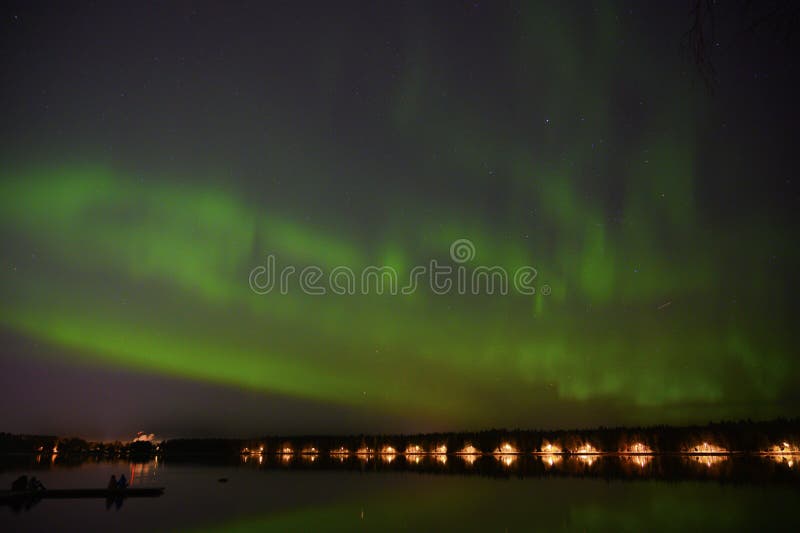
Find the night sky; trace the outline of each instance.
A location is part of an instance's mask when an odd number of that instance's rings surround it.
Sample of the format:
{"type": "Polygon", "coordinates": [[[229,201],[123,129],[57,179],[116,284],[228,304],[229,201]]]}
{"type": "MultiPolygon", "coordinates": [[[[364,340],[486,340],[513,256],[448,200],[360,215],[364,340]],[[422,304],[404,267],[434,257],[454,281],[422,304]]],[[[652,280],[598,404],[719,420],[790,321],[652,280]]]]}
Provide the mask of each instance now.
{"type": "Polygon", "coordinates": [[[684,45],[692,22],[688,2],[436,2],[186,3],[19,3],[0,10],[0,430],[117,439],[141,430],[162,435],[257,435],[266,433],[454,430],[499,427],[545,428],[797,416],[800,396],[797,338],[798,250],[797,41],[769,23],[750,28],[759,8],[720,2],[714,32],[705,34],[710,73],[684,45]],[[474,242],[476,254],[468,266],[536,267],[536,295],[435,294],[426,286],[410,295],[308,295],[297,289],[258,296],[249,288],[248,274],[272,253],[280,266],[392,266],[404,280],[415,265],[450,261],[450,244],[460,238],[474,242]]]}

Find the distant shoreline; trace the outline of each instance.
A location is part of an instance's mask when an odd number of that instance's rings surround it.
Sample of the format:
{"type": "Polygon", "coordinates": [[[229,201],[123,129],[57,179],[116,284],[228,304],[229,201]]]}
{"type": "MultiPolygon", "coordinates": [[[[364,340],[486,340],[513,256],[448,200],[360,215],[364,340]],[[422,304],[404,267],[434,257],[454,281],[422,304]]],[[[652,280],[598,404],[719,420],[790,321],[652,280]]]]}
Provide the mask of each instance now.
{"type": "Polygon", "coordinates": [[[0,433],[0,453],[73,454],[92,454],[107,457],[198,454],[211,455],[330,455],[334,456],[385,455],[624,455],[729,455],[738,454],[775,455],[800,453],[800,418],[760,421],[728,421],[703,425],[630,427],[560,430],[493,429],[475,432],[451,432],[410,434],[306,435],[282,436],[266,436],[258,438],[176,438],[159,441],[155,438],[115,443],[92,442],[77,438],[0,433]]]}

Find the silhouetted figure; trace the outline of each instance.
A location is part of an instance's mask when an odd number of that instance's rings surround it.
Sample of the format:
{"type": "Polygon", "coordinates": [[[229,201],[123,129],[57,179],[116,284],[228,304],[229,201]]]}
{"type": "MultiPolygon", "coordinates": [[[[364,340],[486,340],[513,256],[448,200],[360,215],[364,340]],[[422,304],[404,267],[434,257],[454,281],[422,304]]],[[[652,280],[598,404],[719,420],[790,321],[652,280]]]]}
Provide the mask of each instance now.
{"type": "Polygon", "coordinates": [[[128,486],[128,482],[124,474],[122,474],[119,479],[117,483],[117,488],[120,489],[126,489],[128,486]]]}
{"type": "Polygon", "coordinates": [[[35,477],[31,477],[28,487],[30,491],[41,491],[46,490],[44,485],[35,477]]]}
{"type": "Polygon", "coordinates": [[[11,491],[26,491],[28,488],[28,478],[26,475],[22,475],[12,482],[11,491]]]}
{"type": "Polygon", "coordinates": [[[109,490],[116,490],[118,486],[118,483],[115,475],[112,474],[108,483],[107,488],[109,490]]]}

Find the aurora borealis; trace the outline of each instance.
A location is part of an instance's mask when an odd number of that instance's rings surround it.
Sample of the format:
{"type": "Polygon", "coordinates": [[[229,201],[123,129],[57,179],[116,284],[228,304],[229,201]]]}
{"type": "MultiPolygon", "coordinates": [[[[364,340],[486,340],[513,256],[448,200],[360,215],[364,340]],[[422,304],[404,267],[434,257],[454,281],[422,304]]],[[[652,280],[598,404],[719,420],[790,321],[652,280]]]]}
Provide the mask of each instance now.
{"type": "Polygon", "coordinates": [[[688,22],[683,4],[641,6],[635,2],[536,6],[523,2],[256,5],[241,10],[217,5],[43,7],[22,4],[3,8],[0,170],[0,327],[4,430],[52,432],[50,412],[78,431],[110,436],[143,429],[168,434],[177,427],[210,432],[432,430],[706,422],[710,419],[797,416],[799,382],[796,342],[797,230],[796,125],[793,49],[760,35],[741,43],[733,21],[719,28],[715,90],[709,90],[679,47],[688,22]],[[415,265],[449,260],[449,245],[462,237],[476,244],[474,265],[533,266],[550,295],[437,295],[423,288],[410,295],[253,294],[247,274],[273,253],[281,264],[318,267],[389,265],[404,279],[415,265]],[[109,401],[109,389],[142,393],[113,396],[114,403],[149,406],[112,422],[83,402],[80,410],[69,399],[79,389],[109,401]],[[15,395],[30,389],[42,404],[21,406],[15,395]]]}

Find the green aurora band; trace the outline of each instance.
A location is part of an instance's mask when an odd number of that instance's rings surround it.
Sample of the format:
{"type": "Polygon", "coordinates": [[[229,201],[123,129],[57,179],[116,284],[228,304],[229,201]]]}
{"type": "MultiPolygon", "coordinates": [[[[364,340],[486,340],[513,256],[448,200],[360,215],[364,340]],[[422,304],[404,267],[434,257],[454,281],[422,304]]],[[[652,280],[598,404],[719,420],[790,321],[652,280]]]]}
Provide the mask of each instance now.
{"type": "Polygon", "coordinates": [[[728,291],[725,259],[736,251],[703,241],[686,230],[686,245],[666,255],[637,232],[608,235],[567,190],[558,191],[559,207],[549,215],[563,233],[548,253],[536,258],[524,248],[483,231],[469,232],[477,247],[476,263],[514,268],[531,263],[552,288],[552,295],[435,295],[423,285],[415,295],[306,295],[296,287],[287,294],[256,295],[248,286],[248,271],[263,262],[267,250],[282,264],[363,267],[369,264],[389,264],[405,278],[412,264],[443,256],[463,225],[416,227],[405,241],[386,241],[381,248],[391,251],[372,256],[344,235],[330,234],[263,211],[232,194],[206,188],[145,185],[96,168],[32,173],[2,179],[2,227],[62,264],[57,273],[31,264],[24,272],[4,270],[1,318],[5,326],[111,364],[234,385],[467,423],[522,420],[543,406],[603,399],[636,408],[672,408],[673,416],[686,416],[686,410],[714,406],[719,414],[736,415],[742,398],[762,403],[766,416],[791,384],[785,340],[765,318],[752,322],[760,291],[781,291],[766,275],[750,277],[756,290],[736,289],[737,306],[721,306],[711,296],[728,291]],[[641,277],[616,258],[624,253],[640,258],[641,277]],[[129,294],[123,305],[114,295],[129,294]]]}
{"type": "MultiPolygon", "coordinates": [[[[700,186],[709,158],[715,161],[713,172],[732,176],[727,186],[746,198],[759,184],[738,180],[735,160],[698,153],[704,122],[704,89],[681,82],[679,63],[653,65],[647,49],[630,51],[618,62],[620,34],[634,42],[636,28],[621,28],[608,9],[599,9],[585,29],[596,36],[584,43],[570,39],[569,13],[522,13],[508,38],[509,93],[518,115],[549,117],[535,144],[511,127],[498,126],[472,107],[474,96],[440,68],[434,45],[419,38],[385,108],[389,129],[416,153],[444,138],[452,148],[420,172],[441,177],[431,185],[454,193],[449,199],[418,198],[406,190],[368,199],[384,216],[355,232],[343,211],[324,224],[300,216],[304,207],[258,202],[239,183],[178,176],[140,180],[141,172],[88,156],[76,163],[32,163],[21,156],[0,166],[0,225],[5,259],[0,276],[0,323],[9,330],[63,349],[70,360],[192,379],[400,415],[440,429],[488,426],[704,421],[711,417],[764,417],[787,414],[798,388],[791,302],[785,288],[798,263],[792,229],[759,208],[711,217],[704,208],[709,192],[700,186]],[[493,296],[435,295],[423,287],[413,295],[309,296],[296,289],[286,294],[255,295],[248,286],[248,273],[273,253],[281,265],[362,268],[367,265],[389,265],[405,279],[414,265],[447,260],[450,243],[461,237],[474,241],[478,253],[471,265],[534,266],[538,272],[535,285],[549,284],[553,294],[493,296]],[[623,131],[609,102],[633,72],[645,73],[636,79],[642,93],[664,95],[632,133],[623,131]],[[485,207],[483,192],[502,189],[501,216],[485,207]],[[487,160],[503,180],[486,175],[487,160]],[[767,259],[777,253],[783,261],[776,268],[767,259]]],[[[297,162],[320,182],[325,155],[297,162]]],[[[328,84],[338,83],[333,66],[328,84]]]]}

